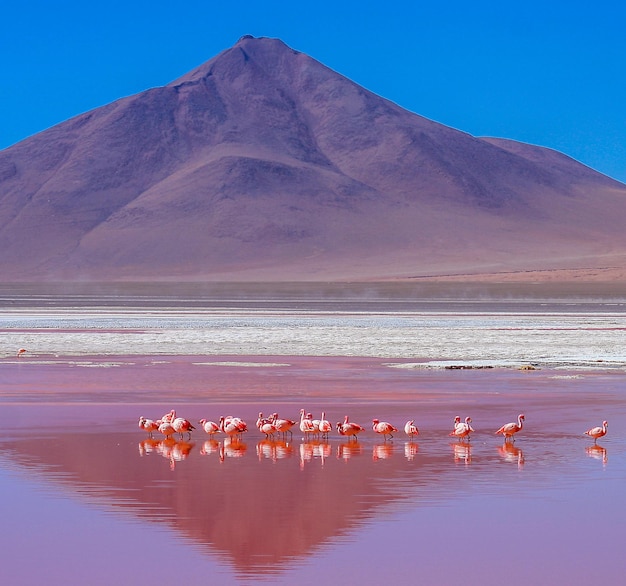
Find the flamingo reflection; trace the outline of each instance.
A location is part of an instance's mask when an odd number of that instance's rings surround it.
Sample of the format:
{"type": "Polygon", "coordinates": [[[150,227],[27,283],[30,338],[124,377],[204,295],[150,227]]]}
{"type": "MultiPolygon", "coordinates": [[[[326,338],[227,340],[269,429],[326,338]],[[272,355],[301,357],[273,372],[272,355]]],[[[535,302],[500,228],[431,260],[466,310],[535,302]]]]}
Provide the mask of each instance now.
{"type": "Polygon", "coordinates": [[[505,442],[498,447],[498,452],[504,461],[511,463],[516,463],[519,469],[523,468],[525,462],[522,449],[518,448],[505,438],[505,442]]]}
{"type": "Polygon", "coordinates": [[[240,458],[244,456],[247,450],[247,445],[233,434],[226,438],[220,445],[220,449],[219,453],[220,461],[224,462],[226,458],[240,458]]]}
{"type": "Polygon", "coordinates": [[[139,448],[139,452],[140,456],[145,456],[157,451],[157,447],[161,440],[150,438],[141,441],[138,446],[139,448]]]}
{"type": "Polygon", "coordinates": [[[414,442],[411,437],[410,441],[405,442],[404,449],[405,456],[408,461],[412,461],[417,454],[419,450],[419,445],[414,442]]]}
{"type": "Polygon", "coordinates": [[[170,461],[170,469],[174,471],[176,463],[185,460],[190,454],[195,443],[191,443],[186,441],[177,441],[171,435],[162,440],[153,440],[147,439],[140,443],[140,454],[147,455],[154,452],[158,454],[170,461]]]}
{"type": "Polygon", "coordinates": [[[256,452],[259,460],[265,459],[269,459],[275,462],[278,460],[287,458],[293,456],[293,448],[289,443],[282,440],[265,439],[258,442],[256,446],[256,452]]]}
{"type": "Polygon", "coordinates": [[[602,461],[603,465],[606,465],[608,461],[608,455],[607,450],[605,447],[595,444],[585,448],[586,454],[590,457],[602,461]]]}
{"type": "Polygon", "coordinates": [[[372,457],[373,461],[376,461],[389,458],[393,455],[394,445],[391,443],[385,443],[383,444],[378,444],[373,447],[373,452],[372,457]]]}
{"type": "Polygon", "coordinates": [[[213,439],[209,439],[204,442],[200,451],[200,455],[207,456],[213,454],[219,454],[220,445],[219,441],[213,439]]]}
{"type": "Polygon", "coordinates": [[[300,468],[303,469],[306,464],[310,462],[315,458],[320,458],[322,467],[324,466],[325,460],[331,456],[332,452],[332,447],[328,442],[315,440],[316,441],[302,442],[299,447],[300,455],[300,468]]]}
{"type": "Polygon", "coordinates": [[[471,446],[468,444],[459,442],[459,443],[450,444],[453,450],[455,464],[456,463],[464,462],[468,466],[471,462],[471,446]]]}
{"type": "Polygon", "coordinates": [[[343,459],[345,463],[351,458],[355,456],[361,455],[363,451],[362,445],[357,442],[353,442],[349,440],[346,442],[342,443],[337,446],[337,459],[343,459]]]}

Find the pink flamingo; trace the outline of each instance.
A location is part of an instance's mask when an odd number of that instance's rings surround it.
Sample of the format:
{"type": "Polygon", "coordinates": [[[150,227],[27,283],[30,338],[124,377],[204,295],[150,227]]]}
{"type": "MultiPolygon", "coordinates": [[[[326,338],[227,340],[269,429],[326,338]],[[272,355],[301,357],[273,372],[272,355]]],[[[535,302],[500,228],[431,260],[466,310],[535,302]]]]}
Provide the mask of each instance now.
{"type": "Polygon", "coordinates": [[[325,412],[322,412],[318,427],[322,437],[322,439],[328,439],[328,435],[332,430],[332,425],[325,418],[325,412]]]}
{"type": "Polygon", "coordinates": [[[262,413],[260,412],[257,420],[256,425],[259,430],[266,435],[266,439],[273,438],[274,434],[278,431],[276,427],[270,418],[264,418],[262,413]]]}
{"type": "Polygon", "coordinates": [[[160,421],[170,423],[175,419],[176,415],[176,412],[173,408],[172,410],[165,414],[161,417],[160,421]]]}
{"type": "Polygon", "coordinates": [[[28,351],[24,348],[19,348],[17,352],[17,356],[18,358],[24,355],[28,351]]]}
{"type": "Polygon", "coordinates": [[[377,419],[373,419],[373,431],[383,435],[386,442],[387,438],[388,434],[391,440],[393,437],[392,433],[399,430],[389,423],[384,421],[382,422],[377,419]]]}
{"type": "Polygon", "coordinates": [[[228,416],[221,416],[219,422],[219,426],[220,430],[230,437],[238,436],[240,437],[242,433],[247,431],[247,424],[241,419],[236,417],[228,416]]]}
{"type": "Polygon", "coordinates": [[[307,413],[306,417],[311,423],[313,430],[312,432],[315,438],[319,436],[320,429],[319,428],[320,420],[316,419],[313,419],[312,413],[307,413]]]}
{"type": "Polygon", "coordinates": [[[513,435],[522,430],[525,417],[524,413],[523,414],[518,415],[518,421],[505,424],[494,433],[497,434],[502,434],[506,443],[508,440],[515,441],[513,435]]]}
{"type": "Polygon", "coordinates": [[[278,414],[274,413],[271,418],[273,423],[277,429],[279,433],[282,433],[284,438],[286,433],[289,433],[292,438],[293,434],[291,429],[296,423],[296,422],[288,419],[278,418],[278,414]]]}
{"type": "Polygon", "coordinates": [[[191,433],[195,428],[190,421],[184,418],[180,417],[175,417],[171,423],[172,426],[176,432],[180,434],[181,439],[183,439],[184,433],[188,433],[188,438],[191,439],[191,433]]]}
{"type": "Polygon", "coordinates": [[[176,433],[176,432],[171,423],[167,421],[158,420],[156,423],[159,425],[158,429],[160,433],[166,436],[166,439],[172,438],[170,437],[176,433]]]}
{"type": "Polygon", "coordinates": [[[343,423],[337,421],[336,428],[340,436],[354,437],[355,441],[358,441],[357,435],[365,429],[358,424],[349,421],[348,415],[345,415],[343,423]]]}
{"type": "Polygon", "coordinates": [[[414,420],[410,420],[408,421],[407,421],[404,427],[405,432],[409,437],[412,440],[414,436],[416,436],[420,433],[416,425],[415,427],[414,420]]]}
{"type": "Polygon", "coordinates": [[[460,422],[460,418],[458,415],[455,419],[455,429],[448,435],[454,436],[461,440],[466,437],[469,442],[469,434],[474,431],[471,425],[471,421],[472,421],[470,417],[466,417],[464,424],[460,422]]]}
{"type": "Polygon", "coordinates": [[[300,422],[299,426],[300,430],[304,435],[305,439],[309,438],[310,434],[314,433],[314,429],[312,421],[307,418],[305,410],[301,408],[300,413],[300,422]]]}
{"type": "Polygon", "coordinates": [[[268,419],[263,417],[263,413],[261,412],[259,412],[258,417],[256,423],[256,427],[260,430],[263,424],[267,423],[270,420],[268,419]]]}
{"type": "Polygon", "coordinates": [[[211,437],[220,431],[218,424],[212,421],[207,420],[203,418],[199,422],[205,432],[211,437]]]}
{"type": "Polygon", "coordinates": [[[152,438],[153,436],[153,432],[159,429],[159,425],[154,421],[146,418],[142,416],[139,419],[139,428],[147,432],[149,437],[152,438]]]}
{"type": "Polygon", "coordinates": [[[606,435],[608,426],[608,421],[604,420],[602,426],[592,428],[586,431],[585,434],[594,439],[594,445],[597,441],[597,439],[606,435]]]}

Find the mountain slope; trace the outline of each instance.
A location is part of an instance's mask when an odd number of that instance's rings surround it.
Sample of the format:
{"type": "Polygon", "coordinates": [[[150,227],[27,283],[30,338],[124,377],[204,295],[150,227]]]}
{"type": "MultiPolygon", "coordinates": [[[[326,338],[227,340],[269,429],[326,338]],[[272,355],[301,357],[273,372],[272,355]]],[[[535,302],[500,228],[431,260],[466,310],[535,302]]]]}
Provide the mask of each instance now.
{"type": "Polygon", "coordinates": [[[605,266],[607,262],[626,266],[626,237],[622,229],[626,215],[626,187],[554,151],[500,139],[479,139],[411,113],[371,93],[278,40],[244,37],[234,46],[171,84],[120,100],[67,121],[0,152],[0,267],[6,280],[81,278],[108,279],[366,279],[471,272],[605,266]]]}

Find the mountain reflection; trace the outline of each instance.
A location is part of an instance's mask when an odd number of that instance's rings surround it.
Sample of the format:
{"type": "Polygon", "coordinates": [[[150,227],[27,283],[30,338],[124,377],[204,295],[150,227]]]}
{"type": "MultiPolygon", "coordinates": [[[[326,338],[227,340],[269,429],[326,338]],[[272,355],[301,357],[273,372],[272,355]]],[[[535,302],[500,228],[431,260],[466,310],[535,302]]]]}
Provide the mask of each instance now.
{"type": "MultiPolygon", "coordinates": [[[[447,476],[462,471],[450,462],[450,451],[421,449],[413,442],[282,441],[265,439],[257,441],[222,440],[184,441],[173,439],[137,439],[136,435],[127,434],[58,433],[43,439],[17,439],[0,443],[0,454],[8,455],[11,461],[70,492],[77,492],[100,505],[123,511],[150,522],[166,524],[180,534],[228,561],[244,576],[276,573],[295,560],[304,558],[321,545],[351,532],[367,521],[406,505],[451,496],[447,476]]],[[[471,446],[453,444],[454,462],[471,463],[471,446]]],[[[521,451],[499,456],[519,462],[521,451]]]]}

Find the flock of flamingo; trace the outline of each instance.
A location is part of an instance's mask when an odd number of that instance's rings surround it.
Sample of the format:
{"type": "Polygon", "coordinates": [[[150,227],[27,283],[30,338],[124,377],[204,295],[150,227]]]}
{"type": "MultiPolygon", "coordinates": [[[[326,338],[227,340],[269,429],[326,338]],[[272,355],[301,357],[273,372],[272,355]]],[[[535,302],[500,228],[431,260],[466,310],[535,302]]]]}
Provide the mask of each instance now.
{"type": "MultiPolygon", "coordinates": [[[[177,415],[173,409],[156,421],[143,417],[139,417],[139,427],[148,433],[150,438],[157,431],[168,439],[178,433],[182,439],[186,432],[190,438],[195,427],[189,420],[177,415]]],[[[240,438],[249,428],[242,418],[231,416],[221,416],[218,423],[202,418],[199,423],[204,431],[211,437],[218,433],[222,433],[232,438],[240,438]]],[[[292,428],[299,422],[288,419],[280,418],[276,412],[266,417],[260,412],[255,427],[268,438],[293,436],[292,428]]],[[[321,419],[313,419],[312,414],[300,409],[299,429],[307,440],[312,438],[326,440],[334,428],[326,418],[325,412],[321,412],[321,419]]],[[[471,418],[467,416],[463,422],[460,416],[455,416],[453,428],[449,435],[455,437],[460,441],[469,441],[471,433],[475,431],[471,424],[471,418]]],[[[523,429],[525,414],[520,414],[515,422],[506,423],[494,433],[504,437],[505,443],[515,441],[515,435],[523,429]]],[[[335,428],[339,435],[358,441],[357,436],[366,429],[362,426],[350,421],[346,414],[343,422],[337,422],[335,428]]],[[[372,419],[372,430],[383,437],[385,442],[399,430],[389,422],[372,419]]],[[[601,426],[591,428],[583,433],[594,439],[594,444],[607,433],[608,423],[604,420],[601,426]]],[[[404,424],[404,433],[412,440],[420,433],[413,419],[404,424]]]]}

